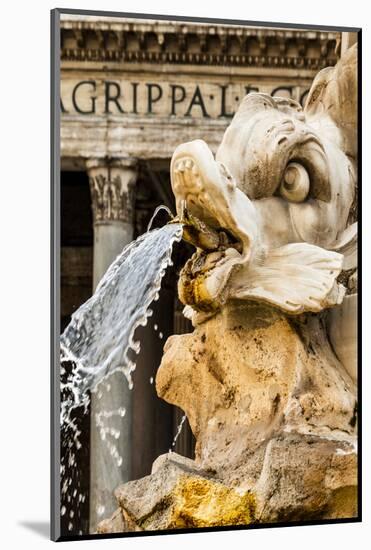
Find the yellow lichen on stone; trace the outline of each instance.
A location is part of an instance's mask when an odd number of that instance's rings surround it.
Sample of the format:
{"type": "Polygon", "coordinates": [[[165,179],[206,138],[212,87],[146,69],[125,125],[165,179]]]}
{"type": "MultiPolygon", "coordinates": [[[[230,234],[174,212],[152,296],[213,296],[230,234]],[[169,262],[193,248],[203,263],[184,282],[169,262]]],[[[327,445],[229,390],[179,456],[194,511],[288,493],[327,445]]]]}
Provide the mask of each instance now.
{"type": "Polygon", "coordinates": [[[234,525],[246,525],[252,523],[254,519],[255,504],[255,500],[253,495],[247,492],[243,494],[239,494],[236,490],[228,487],[220,483],[205,479],[196,477],[182,476],[174,489],[173,496],[173,508],[171,516],[171,528],[210,527],[234,525]]]}

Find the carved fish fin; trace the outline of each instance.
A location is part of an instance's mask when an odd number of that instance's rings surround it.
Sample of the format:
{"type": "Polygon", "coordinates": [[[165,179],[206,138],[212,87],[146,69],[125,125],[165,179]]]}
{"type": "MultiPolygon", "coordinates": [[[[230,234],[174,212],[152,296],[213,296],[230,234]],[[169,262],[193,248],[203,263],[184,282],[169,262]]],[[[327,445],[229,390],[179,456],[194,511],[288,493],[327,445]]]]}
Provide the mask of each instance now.
{"type": "Polygon", "coordinates": [[[317,312],[342,302],[345,292],[345,288],[337,283],[336,279],[342,269],[343,256],[336,252],[326,250],[317,246],[304,243],[293,243],[270,251],[263,263],[259,265],[251,265],[248,271],[236,277],[233,293],[233,298],[261,301],[274,305],[292,314],[299,314],[306,311],[317,312]]]}

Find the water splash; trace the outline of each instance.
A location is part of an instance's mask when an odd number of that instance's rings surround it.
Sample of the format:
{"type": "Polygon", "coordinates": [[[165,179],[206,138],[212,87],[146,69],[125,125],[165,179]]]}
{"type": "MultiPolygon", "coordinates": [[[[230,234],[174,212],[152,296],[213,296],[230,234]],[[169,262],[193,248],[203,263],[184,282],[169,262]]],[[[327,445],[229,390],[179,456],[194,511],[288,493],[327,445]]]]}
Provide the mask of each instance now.
{"type": "Polygon", "coordinates": [[[110,266],[97,287],[93,296],[74,313],[70,322],[61,337],[61,362],[69,361],[73,363],[74,367],[66,382],[62,385],[62,390],[70,395],[62,401],[61,419],[62,423],[68,420],[70,409],[85,404],[88,391],[94,391],[100,382],[115,371],[120,370],[127,378],[129,387],[132,387],[131,374],[135,367],[134,356],[140,352],[140,343],[134,340],[134,332],[138,326],[147,324],[147,318],[151,315],[150,304],[159,297],[161,282],[166,269],[171,263],[171,255],[173,243],[180,240],[182,235],[182,226],[178,224],[170,224],[146,233],[128,245],[110,266]]]}
{"type": "MultiPolygon", "coordinates": [[[[174,242],[181,241],[183,227],[179,224],[170,224],[158,229],[149,231],[127,246],[111,265],[97,287],[94,295],[74,313],[60,340],[61,352],[61,434],[62,452],[60,472],[61,476],[61,506],[60,515],[68,518],[68,529],[71,533],[81,521],[80,504],[84,502],[87,496],[83,489],[78,464],[81,446],[80,437],[81,433],[76,417],[82,418],[87,412],[91,393],[95,393],[98,399],[100,394],[99,385],[104,381],[109,389],[108,377],[115,372],[120,372],[126,377],[129,387],[132,387],[131,373],[135,368],[135,356],[140,350],[140,343],[134,340],[134,333],[140,325],[145,326],[152,313],[150,306],[152,302],[158,299],[162,279],[168,266],[172,264],[171,255],[174,242]],[[79,408],[78,417],[71,412],[79,408]]],[[[120,436],[120,431],[112,427],[111,421],[115,418],[126,416],[123,408],[116,411],[101,410],[96,416],[95,420],[101,439],[106,442],[116,467],[120,467],[122,463],[116,444],[120,436]]]]}
{"type": "Polygon", "coordinates": [[[112,419],[117,418],[123,418],[126,413],[126,408],[120,408],[116,410],[102,410],[95,415],[95,423],[97,428],[98,428],[101,440],[106,442],[110,455],[119,468],[122,464],[123,460],[118,451],[117,441],[120,437],[121,433],[119,429],[113,427],[112,423],[112,419]]]}

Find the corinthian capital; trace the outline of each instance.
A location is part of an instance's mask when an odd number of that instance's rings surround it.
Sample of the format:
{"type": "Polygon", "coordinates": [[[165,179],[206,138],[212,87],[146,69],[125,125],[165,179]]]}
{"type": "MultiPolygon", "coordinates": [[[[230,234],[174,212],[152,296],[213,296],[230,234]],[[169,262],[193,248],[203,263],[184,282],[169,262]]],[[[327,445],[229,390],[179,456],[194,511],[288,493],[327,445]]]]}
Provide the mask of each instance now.
{"type": "Polygon", "coordinates": [[[89,177],[94,223],[106,223],[119,221],[125,223],[132,223],[133,219],[134,194],[137,172],[134,162],[124,161],[117,161],[105,162],[93,160],[87,161],[87,169],[89,177]]]}

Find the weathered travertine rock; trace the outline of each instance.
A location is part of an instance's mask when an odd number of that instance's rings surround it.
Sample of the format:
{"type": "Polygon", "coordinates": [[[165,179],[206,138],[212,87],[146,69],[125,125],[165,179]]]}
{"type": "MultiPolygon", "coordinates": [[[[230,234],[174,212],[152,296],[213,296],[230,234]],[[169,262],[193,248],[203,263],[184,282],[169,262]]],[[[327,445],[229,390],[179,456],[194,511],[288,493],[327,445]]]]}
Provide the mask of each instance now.
{"type": "Polygon", "coordinates": [[[158,395],[185,410],[197,440],[195,461],[171,453],[158,458],[153,465],[151,476],[122,485],[115,493],[124,517],[130,518],[131,526],[126,523],[125,530],[140,529],[149,530],[200,527],[357,516],[357,458],[355,445],[356,403],[354,382],[335,356],[326,338],[325,318],[309,315],[291,319],[273,308],[236,302],[230,304],[219,314],[196,327],[193,333],[170,338],[166,344],[164,356],[156,378],[158,395]]]}
{"type": "Polygon", "coordinates": [[[127,532],[140,531],[142,530],[130,516],[125,509],[118,508],[109,519],[106,519],[100,522],[97,527],[97,533],[103,534],[108,533],[114,533],[127,532]]]}
{"type": "Polygon", "coordinates": [[[249,524],[254,519],[255,499],[248,491],[238,491],[223,484],[209,473],[201,471],[192,461],[171,453],[163,456],[151,475],[125,484],[116,490],[116,496],[120,506],[141,529],[150,530],[237,525],[249,524]]]}
{"type": "Polygon", "coordinates": [[[121,532],[128,531],[128,526],[124,519],[122,509],[118,508],[111,517],[100,522],[96,531],[101,534],[110,533],[117,533],[121,532]]]}
{"type": "Polygon", "coordinates": [[[310,315],[291,320],[273,308],[238,303],[224,307],[223,312],[195,328],[194,333],[170,337],[165,346],[165,352],[156,379],[156,388],[160,397],[182,408],[186,413],[197,441],[196,452],[197,461],[203,467],[227,470],[235,467],[245,460],[246,451],[252,452],[277,434],[293,432],[308,435],[333,438],[343,441],[352,441],[354,434],[356,400],[354,383],[333,353],[327,340],[323,319],[310,315]]]}
{"type": "Polygon", "coordinates": [[[254,490],[258,503],[256,515],[258,521],[265,523],[280,521],[294,521],[315,519],[348,518],[357,517],[357,454],[353,445],[342,441],[310,436],[301,436],[294,434],[285,437],[281,436],[270,441],[267,446],[262,471],[254,490]]]}
{"type": "Polygon", "coordinates": [[[246,460],[232,472],[231,467],[226,475],[222,468],[218,472],[203,470],[193,461],[172,453],[159,457],[151,475],[125,484],[115,491],[120,508],[111,519],[101,522],[97,532],[109,532],[143,530],[155,530],[240,525],[314,519],[348,518],[357,516],[357,459],[355,450],[352,444],[316,436],[304,436],[297,434],[286,434],[271,439],[268,444],[264,444],[254,452],[246,454],[246,460]],[[255,468],[255,481],[250,475],[255,468]]]}

